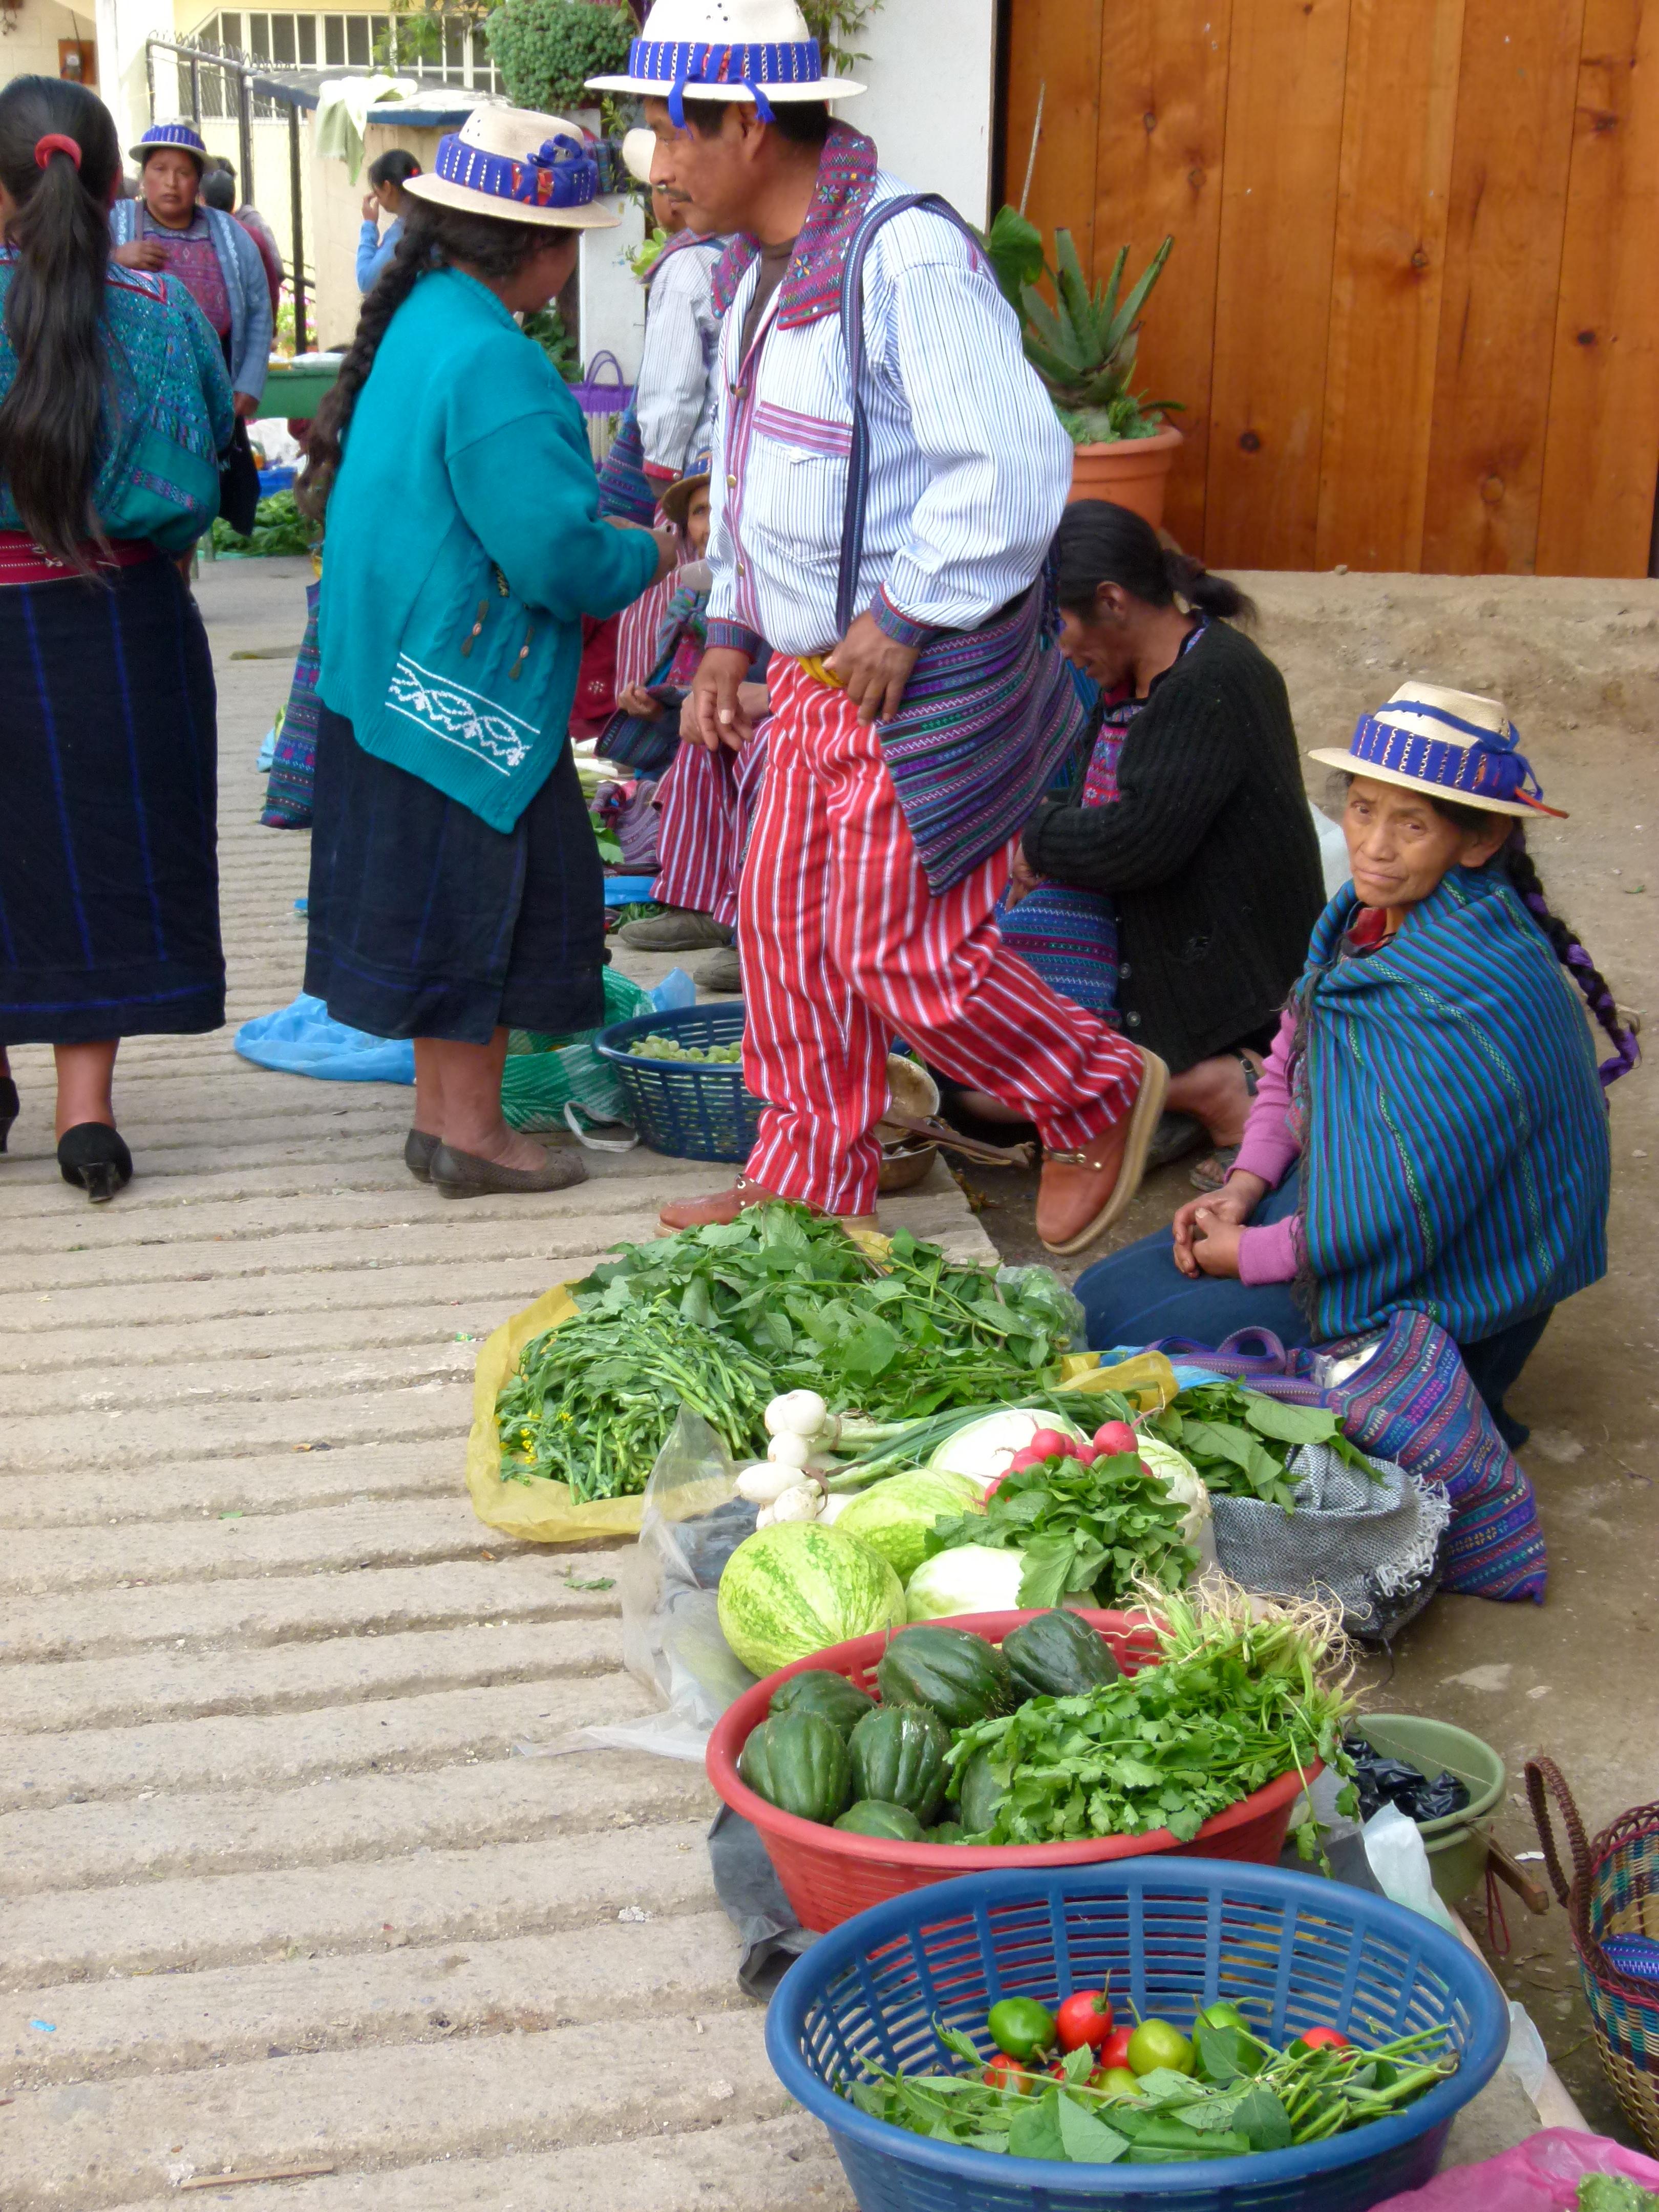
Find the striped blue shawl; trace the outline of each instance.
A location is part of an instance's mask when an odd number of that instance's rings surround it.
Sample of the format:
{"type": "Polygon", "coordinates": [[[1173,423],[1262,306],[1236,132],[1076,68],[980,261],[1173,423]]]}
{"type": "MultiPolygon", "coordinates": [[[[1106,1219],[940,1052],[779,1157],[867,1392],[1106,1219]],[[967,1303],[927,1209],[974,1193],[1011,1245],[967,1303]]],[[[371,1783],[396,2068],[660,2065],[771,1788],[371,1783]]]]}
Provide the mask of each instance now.
{"type": "Polygon", "coordinates": [[[1499,873],[1454,868],[1389,944],[1363,958],[1340,956],[1358,901],[1346,885],[1320,917],[1299,994],[1302,1065],[1297,1080],[1308,1119],[1304,1175],[1305,1253],[1317,1287],[1316,1335],[1328,1341],[1374,1328],[1404,1307],[1425,1311],[1459,1342],[1474,1342],[1561,1300],[1604,1274],[1611,1162],[1607,1125],[1586,1021],[1550,945],[1499,873]]]}

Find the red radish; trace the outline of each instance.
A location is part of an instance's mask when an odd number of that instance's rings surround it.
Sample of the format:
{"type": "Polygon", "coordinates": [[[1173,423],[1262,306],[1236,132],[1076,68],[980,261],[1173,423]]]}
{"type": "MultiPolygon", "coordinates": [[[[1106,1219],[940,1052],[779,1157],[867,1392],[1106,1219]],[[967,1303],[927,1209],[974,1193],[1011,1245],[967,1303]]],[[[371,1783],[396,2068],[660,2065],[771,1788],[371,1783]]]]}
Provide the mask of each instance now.
{"type": "Polygon", "coordinates": [[[1084,1466],[1092,1466],[1102,1455],[1091,1443],[1075,1447],[1074,1455],[1078,1462],[1084,1466]]]}
{"type": "Polygon", "coordinates": [[[1113,2028],[1113,2008],[1105,1990],[1079,1990],[1061,2002],[1055,2014],[1057,2031],[1062,2051],[1070,2051],[1086,2044],[1097,2049],[1105,2043],[1113,2028]]]}
{"type": "Polygon", "coordinates": [[[1105,1423],[1096,1431],[1093,1441],[1098,1451],[1105,1455],[1115,1455],[1138,1451],[1139,1441],[1133,1428],[1126,1422],[1115,1420],[1105,1423]]]}
{"type": "Polygon", "coordinates": [[[1044,1460],[1070,1455],[1074,1448],[1070,1439],[1052,1428],[1042,1428],[1033,1435],[1027,1448],[1033,1455],[1035,1460],[1044,1460]]]}

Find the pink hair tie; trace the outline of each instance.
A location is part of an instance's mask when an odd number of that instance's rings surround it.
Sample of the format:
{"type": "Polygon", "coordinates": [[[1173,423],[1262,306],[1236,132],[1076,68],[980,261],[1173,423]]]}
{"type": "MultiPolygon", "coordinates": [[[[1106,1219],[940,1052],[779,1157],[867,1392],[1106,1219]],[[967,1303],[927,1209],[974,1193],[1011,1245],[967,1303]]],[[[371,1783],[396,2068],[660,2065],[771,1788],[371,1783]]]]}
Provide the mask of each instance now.
{"type": "Polygon", "coordinates": [[[36,165],[44,171],[54,154],[62,153],[70,158],[77,172],[82,167],[82,154],[79,143],[71,137],[61,134],[51,133],[43,136],[37,141],[33,150],[36,165]]]}

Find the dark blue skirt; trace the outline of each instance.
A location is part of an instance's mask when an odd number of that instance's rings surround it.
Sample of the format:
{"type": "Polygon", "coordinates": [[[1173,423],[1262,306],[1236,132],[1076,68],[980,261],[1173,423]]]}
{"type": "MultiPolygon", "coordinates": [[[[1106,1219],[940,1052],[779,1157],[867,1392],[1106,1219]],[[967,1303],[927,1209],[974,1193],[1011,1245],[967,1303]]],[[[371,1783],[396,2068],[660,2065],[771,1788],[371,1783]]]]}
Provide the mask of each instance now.
{"type": "Polygon", "coordinates": [[[220,941],[216,851],[216,702],[210,652],[198,611],[170,560],[160,558],[113,571],[107,586],[70,580],[0,588],[0,1043],[81,1043],[136,1035],[207,1032],[224,1020],[224,966],[220,941]]]}
{"type": "Polygon", "coordinates": [[[562,1034],[603,1022],[604,881],[602,864],[569,745],[510,834],[502,834],[418,777],[363,750],[349,721],[319,702],[306,985],[338,1021],[373,1035],[487,1043],[497,1026],[562,1034]]]}

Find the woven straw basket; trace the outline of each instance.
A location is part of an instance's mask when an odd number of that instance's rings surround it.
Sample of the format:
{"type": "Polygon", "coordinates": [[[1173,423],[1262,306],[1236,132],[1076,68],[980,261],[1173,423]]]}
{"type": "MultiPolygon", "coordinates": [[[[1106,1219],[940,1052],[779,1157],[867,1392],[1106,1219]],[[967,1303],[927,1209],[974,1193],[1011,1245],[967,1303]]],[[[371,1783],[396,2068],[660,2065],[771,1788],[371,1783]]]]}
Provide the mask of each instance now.
{"type": "Polygon", "coordinates": [[[1622,1974],[1607,1957],[1602,1943],[1613,1936],[1639,1934],[1659,1939],[1659,1802],[1627,1810],[1589,1842],[1571,1791],[1553,1760],[1544,1758],[1528,1762],[1525,1770],[1528,1797],[1553,1887],[1569,1915],[1573,1945],[1602,2063],[1631,2123],[1649,2151],[1659,2155],[1659,1983],[1622,1974]],[[1548,1801],[1552,1796],[1562,1816],[1573,1862],[1570,1884],[1560,1867],[1548,1801]]]}

